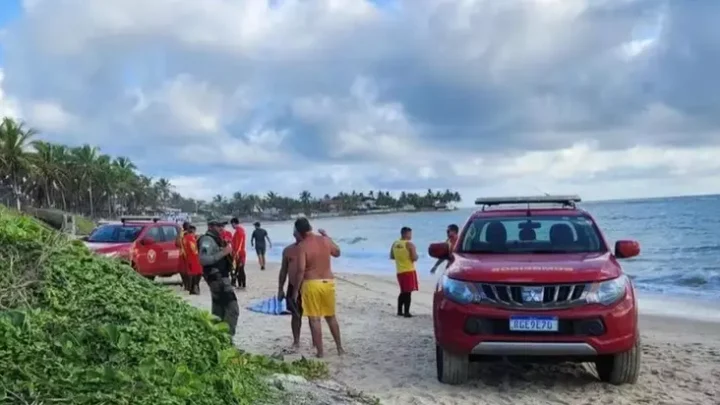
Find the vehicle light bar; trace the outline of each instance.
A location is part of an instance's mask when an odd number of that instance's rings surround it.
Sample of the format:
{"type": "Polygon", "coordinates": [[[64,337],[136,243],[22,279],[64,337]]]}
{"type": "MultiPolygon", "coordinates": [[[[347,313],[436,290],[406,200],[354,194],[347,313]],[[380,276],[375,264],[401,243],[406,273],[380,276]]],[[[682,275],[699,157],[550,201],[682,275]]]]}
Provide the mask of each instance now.
{"type": "Polygon", "coordinates": [[[123,224],[127,222],[152,222],[156,223],[161,219],[158,217],[136,216],[137,217],[130,216],[128,217],[121,217],[121,221],[123,224]]]}
{"type": "Polygon", "coordinates": [[[582,201],[578,195],[546,195],[544,196],[532,196],[510,197],[498,197],[478,198],[474,201],[476,205],[490,206],[514,204],[560,204],[566,206],[570,206],[574,207],[576,203],[578,203],[582,201]]]}

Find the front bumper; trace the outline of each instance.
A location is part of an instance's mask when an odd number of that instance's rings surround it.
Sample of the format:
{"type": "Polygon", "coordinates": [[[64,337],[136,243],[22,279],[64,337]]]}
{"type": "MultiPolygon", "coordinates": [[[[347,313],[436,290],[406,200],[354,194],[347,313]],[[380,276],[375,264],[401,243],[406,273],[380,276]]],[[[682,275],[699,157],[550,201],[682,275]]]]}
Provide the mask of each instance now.
{"type": "Polygon", "coordinates": [[[637,340],[637,308],[633,291],[629,289],[627,295],[614,305],[607,307],[597,304],[588,305],[569,309],[525,312],[514,309],[508,309],[479,304],[460,305],[446,299],[441,292],[436,292],[434,300],[434,324],[436,343],[444,349],[460,355],[529,356],[586,357],[624,352],[630,350],[637,340]],[[509,320],[511,315],[531,315],[558,316],[560,329],[556,332],[513,332],[509,330],[509,320]]]}

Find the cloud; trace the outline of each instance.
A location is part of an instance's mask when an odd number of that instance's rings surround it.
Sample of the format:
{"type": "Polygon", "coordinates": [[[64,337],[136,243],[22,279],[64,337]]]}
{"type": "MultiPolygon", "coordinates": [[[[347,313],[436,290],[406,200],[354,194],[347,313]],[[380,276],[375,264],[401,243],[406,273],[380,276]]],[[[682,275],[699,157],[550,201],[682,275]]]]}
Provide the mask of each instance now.
{"type": "Polygon", "coordinates": [[[13,111],[27,111],[28,119],[55,139],[99,144],[106,152],[128,155],[152,175],[169,177],[186,194],[204,198],[218,193],[275,191],[294,194],[304,189],[321,194],[347,189],[393,189],[460,188],[470,193],[527,193],[531,187],[585,191],[595,198],[720,191],[720,167],[712,161],[720,146],[720,132],[715,107],[720,104],[720,86],[714,78],[720,59],[714,40],[720,33],[709,17],[720,11],[720,5],[706,0],[699,5],[657,0],[516,0],[399,0],[389,1],[333,0],[204,0],[110,0],[90,3],[78,0],[35,0],[25,3],[24,15],[4,34],[6,90],[16,101],[13,111]]]}
{"type": "Polygon", "coordinates": [[[17,117],[19,114],[17,108],[16,102],[8,97],[5,93],[3,89],[4,75],[4,71],[0,68],[0,117],[17,117]]]}

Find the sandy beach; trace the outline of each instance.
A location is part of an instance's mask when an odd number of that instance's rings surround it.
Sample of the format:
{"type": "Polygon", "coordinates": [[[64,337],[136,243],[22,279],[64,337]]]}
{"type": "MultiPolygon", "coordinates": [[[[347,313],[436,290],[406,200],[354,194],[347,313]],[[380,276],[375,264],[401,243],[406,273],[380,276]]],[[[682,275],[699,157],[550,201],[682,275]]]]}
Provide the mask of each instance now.
{"type": "MultiPolygon", "coordinates": [[[[351,274],[337,272],[338,315],[347,355],[340,357],[336,355],[329,331],[325,328],[326,360],[336,381],[381,399],[383,404],[424,405],[477,404],[502,405],[561,404],[672,405],[691,404],[695,405],[720,404],[720,327],[720,323],[654,315],[642,315],[643,363],[641,378],[636,385],[617,387],[598,382],[590,365],[526,365],[474,363],[471,382],[458,387],[440,384],[436,379],[432,322],[432,294],[434,282],[421,281],[421,290],[413,296],[414,319],[396,318],[395,313],[397,288],[393,272],[386,277],[351,274]]],[[[248,290],[238,294],[241,311],[236,344],[244,350],[260,354],[278,354],[291,345],[290,317],[258,314],[245,309],[251,302],[276,294],[278,264],[270,264],[265,272],[251,263],[248,267],[248,290]]],[[[210,310],[210,301],[207,287],[203,283],[201,296],[189,296],[181,292],[178,286],[170,286],[194,305],[210,310]]],[[[301,353],[284,358],[314,357],[306,322],[304,322],[301,353]]]]}

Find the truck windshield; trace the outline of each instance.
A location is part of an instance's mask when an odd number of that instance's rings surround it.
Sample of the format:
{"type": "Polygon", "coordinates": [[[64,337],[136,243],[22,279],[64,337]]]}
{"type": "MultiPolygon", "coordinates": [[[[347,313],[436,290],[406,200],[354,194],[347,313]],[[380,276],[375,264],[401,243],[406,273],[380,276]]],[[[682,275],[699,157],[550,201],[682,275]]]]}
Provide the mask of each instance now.
{"type": "Polygon", "coordinates": [[[142,230],[142,226],[110,225],[104,225],[95,229],[88,238],[88,242],[105,243],[127,243],[134,242],[140,234],[142,230]]]}
{"type": "Polygon", "coordinates": [[[464,231],[460,251],[465,253],[530,254],[588,253],[605,252],[607,249],[593,222],[589,217],[579,215],[577,216],[545,216],[477,218],[470,223],[464,231]]]}

